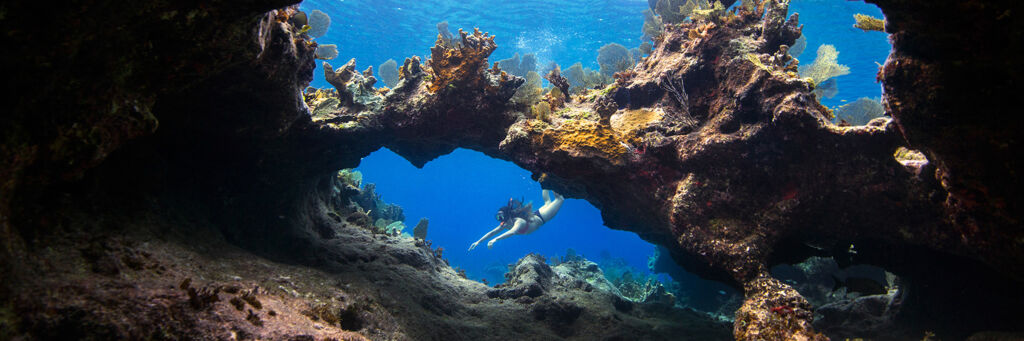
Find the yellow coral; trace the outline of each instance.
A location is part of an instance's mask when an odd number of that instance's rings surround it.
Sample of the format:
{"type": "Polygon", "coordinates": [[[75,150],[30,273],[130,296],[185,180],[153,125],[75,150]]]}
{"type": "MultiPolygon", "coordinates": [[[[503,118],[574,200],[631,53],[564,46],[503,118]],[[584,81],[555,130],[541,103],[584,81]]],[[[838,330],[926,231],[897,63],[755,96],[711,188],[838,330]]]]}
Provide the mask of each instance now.
{"type": "Polygon", "coordinates": [[[799,72],[802,77],[810,78],[812,83],[816,85],[829,79],[835,77],[850,74],[849,67],[837,63],[837,59],[839,53],[833,45],[823,44],[817,49],[817,56],[814,62],[807,66],[801,66],[799,72]]]}
{"type": "Polygon", "coordinates": [[[884,27],[885,21],[881,19],[873,17],[868,15],[858,13],[853,15],[856,22],[854,27],[861,29],[865,31],[875,31],[884,32],[884,27]]]}
{"type": "Polygon", "coordinates": [[[627,149],[616,136],[615,132],[606,125],[591,121],[572,120],[562,123],[558,129],[549,129],[542,132],[539,142],[543,145],[551,145],[551,149],[565,151],[573,155],[591,154],[595,153],[613,162],[621,162],[623,156],[627,153],[627,149]]]}
{"type": "Polygon", "coordinates": [[[613,116],[610,121],[612,129],[624,140],[629,143],[634,144],[638,143],[644,130],[654,123],[662,120],[664,115],[659,111],[643,109],[625,111],[620,114],[613,116]]]}
{"type": "Polygon", "coordinates": [[[462,43],[453,47],[444,44],[443,37],[439,35],[434,47],[431,48],[431,57],[428,63],[432,76],[428,88],[432,93],[461,81],[472,81],[481,79],[480,74],[487,66],[487,59],[497,46],[494,42],[494,37],[475,29],[472,34],[468,34],[460,28],[459,33],[462,39],[462,43]]]}

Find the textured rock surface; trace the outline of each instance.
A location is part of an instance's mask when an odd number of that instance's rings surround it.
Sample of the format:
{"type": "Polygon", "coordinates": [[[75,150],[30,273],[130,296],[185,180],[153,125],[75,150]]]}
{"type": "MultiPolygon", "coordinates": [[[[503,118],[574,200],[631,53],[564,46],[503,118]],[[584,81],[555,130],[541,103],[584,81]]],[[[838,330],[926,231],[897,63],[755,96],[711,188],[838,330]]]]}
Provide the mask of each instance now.
{"type": "Polygon", "coordinates": [[[823,339],[811,327],[811,306],[794,289],[768,276],[768,266],[820,253],[886,268],[910,282],[896,323],[911,324],[905,337],[918,338],[925,329],[956,340],[979,330],[1020,328],[1021,227],[1016,155],[1019,118],[1000,115],[1019,77],[1020,27],[1015,4],[968,1],[945,6],[921,1],[879,1],[894,39],[894,53],[882,71],[886,108],[895,118],[857,127],[834,127],[784,50],[800,35],[796,16],[788,16],[785,1],[768,1],[752,12],[669,27],[650,57],[605,89],[554,104],[549,118],[535,118],[507,101],[523,80],[486,66],[494,42],[484,33],[462,34],[459,46],[436,46],[425,68],[415,56],[402,65],[399,84],[391,92],[352,91],[352,99],[338,100],[338,91],[301,92],[312,76],[314,46],[287,23],[290,10],[270,11],[288,2],[225,3],[184,10],[179,5],[88,3],[57,10],[5,4],[7,13],[52,13],[53,25],[40,28],[26,16],[7,16],[0,23],[15,49],[4,53],[4,66],[14,68],[4,87],[17,99],[4,119],[0,171],[0,232],[3,236],[0,337],[30,333],[46,338],[89,332],[100,338],[255,336],[269,338],[300,336],[385,339],[488,338],[498,329],[511,338],[590,338],[610,322],[626,333],[621,339],[662,337],[658,328],[717,339],[721,327],[689,313],[632,307],[602,291],[587,291],[586,281],[565,281],[543,263],[527,257],[513,271],[509,287],[491,289],[459,278],[434,252],[409,240],[370,234],[359,227],[367,218],[328,212],[339,203],[334,191],[335,171],[357,165],[359,158],[385,146],[420,166],[461,146],[511,161],[532,172],[544,186],[595,204],[610,227],[633,231],[666,249],[686,269],[746,291],[732,331],[735,338],[823,339]],[[900,164],[892,153],[908,141],[935,162],[900,164]],[[979,23],[973,30],[941,31],[935,23],[965,17],[979,23]],[[222,293],[235,283],[266,307],[229,302],[241,294],[222,293]],[[313,318],[328,322],[313,330],[294,326],[313,318]],[[995,74],[1004,78],[986,82],[978,78],[995,74]],[[181,290],[182,277],[194,279],[181,290]]]}

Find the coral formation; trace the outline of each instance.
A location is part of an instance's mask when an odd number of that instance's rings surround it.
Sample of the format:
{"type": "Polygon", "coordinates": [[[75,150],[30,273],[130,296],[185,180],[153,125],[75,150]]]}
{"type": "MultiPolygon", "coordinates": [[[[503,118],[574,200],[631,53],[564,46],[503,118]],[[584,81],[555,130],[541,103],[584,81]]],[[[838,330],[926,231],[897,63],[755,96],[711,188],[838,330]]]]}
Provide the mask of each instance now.
{"type": "Polygon", "coordinates": [[[601,47],[598,52],[597,61],[600,67],[600,72],[606,76],[611,76],[616,73],[628,69],[634,65],[634,59],[630,52],[622,45],[615,43],[611,43],[601,47]]]}
{"type": "Polygon", "coordinates": [[[855,20],[854,27],[861,29],[865,31],[875,31],[884,32],[885,21],[881,19],[873,17],[868,15],[858,13],[853,15],[855,20]]]}
{"type": "Polygon", "coordinates": [[[399,79],[399,75],[396,60],[390,59],[379,65],[377,72],[383,82],[390,88],[394,88],[397,86],[399,79]]]}
{"type": "Polygon", "coordinates": [[[644,22],[642,28],[642,34],[645,39],[655,40],[663,34],[664,29],[664,25],[660,16],[655,15],[654,11],[648,9],[643,12],[644,18],[644,22]]]}
{"type": "Polygon", "coordinates": [[[832,78],[844,75],[849,74],[849,67],[837,63],[837,58],[839,53],[833,45],[823,44],[817,50],[817,56],[813,63],[808,65],[800,65],[799,72],[801,77],[809,78],[813,84],[821,84],[825,81],[832,78]]]}
{"type": "Polygon", "coordinates": [[[535,54],[524,54],[521,59],[519,55],[520,54],[516,53],[511,58],[498,61],[497,64],[500,69],[509,73],[509,74],[525,78],[527,77],[528,73],[536,71],[537,65],[537,60],[535,54]]]}
{"type": "Polygon", "coordinates": [[[338,50],[336,45],[332,44],[325,44],[323,45],[318,45],[315,51],[315,55],[317,59],[328,60],[334,59],[339,55],[338,50]]]}
{"type": "Polygon", "coordinates": [[[529,71],[525,77],[525,81],[516,91],[511,99],[512,102],[521,105],[529,106],[539,102],[544,92],[540,75],[533,71],[529,71]]]}
{"type": "Polygon", "coordinates": [[[613,82],[612,77],[603,74],[598,71],[587,68],[583,68],[581,63],[575,63],[566,71],[565,76],[570,85],[569,90],[571,94],[578,94],[583,92],[588,89],[596,89],[605,87],[613,82]]]}
{"type": "MultiPolygon", "coordinates": [[[[562,76],[558,65],[554,65],[556,66],[548,72],[545,77],[553,86],[559,90],[560,94],[565,95],[569,93],[570,84],[566,77],[562,76]]],[[[553,108],[558,108],[560,105],[552,105],[553,108]]],[[[565,97],[567,102],[571,97],[565,97]]]]}
{"type": "Polygon", "coordinates": [[[437,92],[449,87],[457,88],[461,86],[467,86],[472,87],[478,84],[466,83],[467,80],[476,80],[480,78],[470,76],[484,71],[487,67],[487,58],[497,46],[494,42],[494,37],[475,29],[471,35],[460,29],[458,33],[460,37],[460,43],[455,46],[445,43],[444,38],[439,35],[437,42],[431,49],[431,57],[427,63],[432,78],[429,83],[428,89],[432,92],[437,92]]]}
{"type": "Polygon", "coordinates": [[[325,35],[331,23],[331,18],[325,13],[319,10],[313,10],[308,17],[309,30],[307,31],[308,35],[314,38],[318,38],[325,35]]]}
{"type": "Polygon", "coordinates": [[[837,120],[844,121],[853,125],[864,125],[876,118],[882,117],[885,112],[880,100],[863,97],[857,100],[840,106],[833,111],[837,120]]]}
{"type": "Polygon", "coordinates": [[[427,218],[421,218],[414,228],[413,233],[413,237],[422,240],[426,240],[429,221],[427,218]]]}

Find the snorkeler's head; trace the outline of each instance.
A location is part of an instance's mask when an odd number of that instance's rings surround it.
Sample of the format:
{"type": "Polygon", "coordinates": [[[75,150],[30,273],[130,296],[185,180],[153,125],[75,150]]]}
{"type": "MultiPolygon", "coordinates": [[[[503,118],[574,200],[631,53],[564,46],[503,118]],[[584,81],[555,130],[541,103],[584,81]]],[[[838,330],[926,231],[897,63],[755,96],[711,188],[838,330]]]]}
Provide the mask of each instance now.
{"type": "Polygon", "coordinates": [[[507,204],[499,209],[495,217],[497,221],[503,222],[515,216],[517,210],[522,207],[522,202],[517,200],[513,198],[510,198],[507,204]]]}

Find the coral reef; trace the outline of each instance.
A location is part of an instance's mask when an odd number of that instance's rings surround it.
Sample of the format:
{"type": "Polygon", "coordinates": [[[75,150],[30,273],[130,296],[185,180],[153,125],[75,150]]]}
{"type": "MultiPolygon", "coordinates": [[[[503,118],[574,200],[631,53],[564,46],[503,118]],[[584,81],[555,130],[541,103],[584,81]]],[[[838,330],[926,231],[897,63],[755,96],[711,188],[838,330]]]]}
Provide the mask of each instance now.
{"type": "Polygon", "coordinates": [[[328,74],[337,90],[306,90],[314,68],[314,46],[295,24],[303,21],[292,3],[225,1],[195,8],[169,2],[74,4],[62,8],[29,2],[5,3],[5,13],[49,13],[57,24],[38,26],[34,16],[7,16],[0,24],[10,41],[2,63],[18,66],[5,78],[13,100],[0,126],[0,213],[1,337],[116,339],[487,339],[619,338],[624,339],[728,339],[728,327],[699,314],[620,299],[578,277],[562,276],[534,255],[517,262],[503,287],[493,288],[460,277],[425,241],[367,231],[376,221],[341,198],[353,189],[338,178],[338,170],[355,167],[364,155],[385,146],[419,166],[458,147],[471,148],[531,170],[544,187],[596,204],[608,226],[631,231],[665,248],[672,260],[695,274],[744,289],[744,300],[731,329],[734,339],[822,339],[821,331],[842,338],[846,316],[877,316],[898,326],[895,338],[963,339],[1019,332],[1022,261],[1021,199],[1018,155],[1020,116],[1006,115],[1022,77],[1018,58],[1024,32],[1009,15],[1019,3],[868,0],[883,9],[894,50],[881,72],[885,111],[893,117],[854,127],[836,127],[812,93],[815,84],[797,76],[788,49],[801,33],[784,0],[770,0],[667,25],[650,55],[623,81],[565,103],[545,119],[525,114],[509,101],[524,80],[486,67],[494,40],[480,31],[436,43],[426,70],[416,56],[405,60],[394,91],[362,90],[372,77],[349,66],[328,74]],[[829,317],[817,332],[812,327],[813,306],[791,286],[768,275],[772,265],[797,262],[824,252],[838,261],[879,266],[906,280],[906,294],[894,316],[879,315],[877,294],[818,308],[829,317]],[[948,30],[948,17],[972,24],[972,30],[948,30]],[[925,157],[901,148],[908,142],[925,157]]]}
{"type": "MultiPolygon", "coordinates": [[[[548,72],[545,77],[553,86],[559,90],[560,94],[564,95],[569,94],[570,83],[567,78],[561,75],[560,68],[557,64],[555,67],[548,72]]],[[[557,109],[561,105],[552,105],[553,108],[557,109]]],[[[571,97],[566,97],[567,102],[571,97]]]]}

